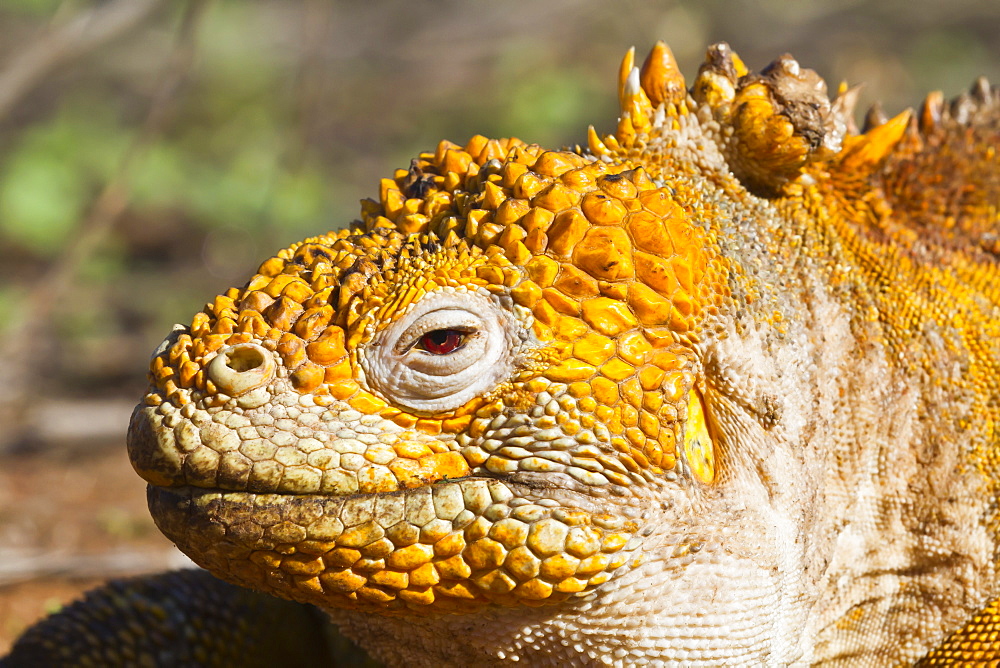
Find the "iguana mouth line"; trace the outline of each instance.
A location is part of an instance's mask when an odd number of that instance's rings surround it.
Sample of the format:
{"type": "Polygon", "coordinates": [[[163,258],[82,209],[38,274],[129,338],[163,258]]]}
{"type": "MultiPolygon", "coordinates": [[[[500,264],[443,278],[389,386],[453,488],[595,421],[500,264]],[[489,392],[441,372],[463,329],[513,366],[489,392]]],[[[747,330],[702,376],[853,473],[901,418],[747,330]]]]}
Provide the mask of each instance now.
{"type": "Polygon", "coordinates": [[[582,490],[554,484],[546,484],[514,474],[510,475],[482,473],[471,475],[432,481],[421,485],[385,492],[363,492],[344,494],[330,494],[281,490],[259,490],[227,488],[218,486],[202,486],[189,484],[169,485],[156,485],[148,482],[147,490],[157,490],[190,497],[213,494],[226,495],[245,495],[258,498],[270,497],[302,500],[309,499],[328,503],[339,501],[367,501],[395,497],[404,497],[428,490],[456,485],[460,487],[472,483],[500,484],[511,491],[523,503],[541,503],[547,505],[551,503],[550,497],[557,492],[564,500],[571,499],[576,507],[596,509],[595,502],[600,500],[582,490]]]}
{"type": "Polygon", "coordinates": [[[384,492],[362,492],[347,494],[327,494],[311,492],[300,492],[284,490],[259,490],[228,488],[217,486],[202,486],[190,484],[166,485],[147,484],[147,488],[165,491],[178,494],[184,493],[191,494],[199,493],[206,494],[243,494],[255,496],[266,496],[308,498],[334,500],[371,499],[404,495],[421,489],[472,481],[496,481],[520,488],[530,489],[530,485],[514,482],[509,475],[473,475],[430,481],[422,485],[384,492]]]}

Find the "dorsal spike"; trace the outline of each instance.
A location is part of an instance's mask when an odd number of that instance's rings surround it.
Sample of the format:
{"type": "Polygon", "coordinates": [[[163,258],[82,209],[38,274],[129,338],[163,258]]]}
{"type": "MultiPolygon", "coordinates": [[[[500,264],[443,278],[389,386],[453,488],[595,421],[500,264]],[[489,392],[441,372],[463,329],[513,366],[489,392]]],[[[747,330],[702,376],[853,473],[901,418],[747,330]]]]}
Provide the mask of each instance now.
{"type": "Polygon", "coordinates": [[[588,147],[591,153],[597,156],[605,156],[610,154],[609,150],[598,134],[593,125],[588,127],[588,147]]]}
{"type": "Polygon", "coordinates": [[[684,99],[686,95],[686,83],[673,54],[667,45],[662,41],[658,41],[651,50],[643,64],[640,73],[640,83],[654,107],[664,104],[676,103],[684,99]]]}
{"type": "Polygon", "coordinates": [[[618,77],[618,90],[619,108],[624,110],[626,105],[625,92],[628,78],[634,66],[635,56],[635,48],[633,45],[626,53],[620,65],[618,77]]]}
{"type": "Polygon", "coordinates": [[[861,132],[866,133],[873,129],[886,123],[888,119],[883,110],[880,103],[876,101],[866,112],[861,132]]]}
{"type": "Polygon", "coordinates": [[[944,103],[943,94],[939,91],[933,91],[927,95],[921,106],[918,117],[918,125],[920,130],[925,134],[930,133],[940,123],[944,107],[944,103]]]}
{"type": "Polygon", "coordinates": [[[653,106],[641,85],[639,69],[634,66],[635,58],[635,48],[631,47],[625,55],[620,66],[618,83],[619,101],[621,114],[616,134],[619,140],[626,145],[630,145],[636,134],[647,133],[651,128],[653,112],[653,106]]]}
{"type": "Polygon", "coordinates": [[[916,147],[922,146],[922,136],[919,127],[918,116],[911,111],[904,134],[905,138],[911,141],[911,146],[916,147]]]}
{"type": "Polygon", "coordinates": [[[623,147],[619,143],[615,135],[608,135],[603,138],[603,142],[607,148],[610,153],[617,153],[621,151],[623,147]]]}
{"type": "Polygon", "coordinates": [[[838,88],[838,95],[831,105],[831,118],[842,127],[847,134],[857,134],[858,130],[854,118],[854,114],[862,86],[848,87],[847,82],[842,82],[838,88]]]}
{"type": "Polygon", "coordinates": [[[981,103],[989,103],[991,100],[991,87],[988,81],[984,76],[980,76],[975,81],[970,89],[970,93],[975,100],[981,103]]]}
{"type": "Polygon", "coordinates": [[[622,109],[622,118],[631,118],[631,123],[636,132],[643,133],[648,132],[652,123],[653,106],[640,84],[640,74],[638,68],[633,67],[627,78],[624,93],[624,105],[622,109]]]}
{"type": "Polygon", "coordinates": [[[962,93],[951,101],[950,110],[950,114],[953,119],[960,124],[967,124],[975,112],[977,105],[968,93],[962,93]]]}
{"type": "Polygon", "coordinates": [[[864,134],[848,138],[840,155],[840,166],[842,171],[869,171],[890,154],[893,149],[903,137],[913,115],[912,110],[907,109],[891,119],[879,125],[872,127],[864,134]]]}

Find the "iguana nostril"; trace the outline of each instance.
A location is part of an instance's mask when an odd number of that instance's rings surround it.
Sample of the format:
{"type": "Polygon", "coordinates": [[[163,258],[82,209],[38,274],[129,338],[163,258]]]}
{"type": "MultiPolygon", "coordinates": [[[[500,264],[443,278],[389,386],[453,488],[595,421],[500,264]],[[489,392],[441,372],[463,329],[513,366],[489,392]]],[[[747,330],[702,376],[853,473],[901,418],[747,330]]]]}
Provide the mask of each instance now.
{"type": "Polygon", "coordinates": [[[206,371],[209,378],[219,390],[232,396],[238,396],[266,384],[273,378],[276,366],[272,354],[258,344],[244,343],[222,349],[209,364],[206,371]]]}

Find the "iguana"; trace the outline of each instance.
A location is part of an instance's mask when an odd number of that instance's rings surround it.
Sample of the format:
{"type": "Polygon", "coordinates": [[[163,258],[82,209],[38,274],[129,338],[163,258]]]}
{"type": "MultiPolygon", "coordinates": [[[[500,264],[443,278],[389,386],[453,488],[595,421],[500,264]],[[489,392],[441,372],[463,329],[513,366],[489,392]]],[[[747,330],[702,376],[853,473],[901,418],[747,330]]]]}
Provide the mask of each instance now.
{"type": "Polygon", "coordinates": [[[243,287],[228,290],[168,336],[152,358],[150,390],[133,414],[127,441],[133,466],[149,484],[149,506],[159,526],[192,559],[225,581],[323,608],[341,634],[389,665],[898,665],[994,665],[1000,661],[997,492],[1000,401],[1000,98],[983,79],[951,103],[932,93],[919,109],[887,120],[875,109],[860,133],[851,118],[858,90],[841,85],[831,102],[822,79],[787,55],[752,73],[726,44],[713,45],[689,89],[666,45],[658,43],[640,67],[628,52],[619,74],[620,121],[611,136],[589,129],[587,147],[553,151],[512,139],[443,142],[382,182],[351,227],[298,242],[267,260],[243,287]]]}

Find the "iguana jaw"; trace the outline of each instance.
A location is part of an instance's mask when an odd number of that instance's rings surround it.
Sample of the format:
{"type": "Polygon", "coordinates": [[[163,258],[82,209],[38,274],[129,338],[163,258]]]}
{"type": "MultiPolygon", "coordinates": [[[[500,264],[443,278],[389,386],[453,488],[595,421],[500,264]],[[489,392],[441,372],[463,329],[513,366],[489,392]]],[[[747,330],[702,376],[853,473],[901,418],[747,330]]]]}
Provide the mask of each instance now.
{"type": "MultiPolygon", "coordinates": [[[[727,530],[735,507],[723,502],[728,484],[707,495],[678,479],[633,496],[595,496],[582,487],[572,492],[568,476],[548,486],[520,484],[514,474],[497,480],[473,476],[389,493],[333,495],[223,491],[192,486],[150,487],[148,502],[160,528],[199,564],[237,584],[319,605],[366,647],[378,648],[387,633],[412,638],[396,661],[421,654],[446,656],[454,664],[534,656],[531,647],[544,644],[555,665],[571,665],[574,644],[602,654],[620,649],[636,661],[645,650],[649,656],[714,666],[734,651],[729,640],[759,656],[790,615],[762,621],[754,611],[764,604],[781,610],[801,584],[790,580],[784,566],[739,545],[795,547],[794,533],[773,535],[782,523],[770,510],[766,491],[734,496],[752,505],[739,511],[738,533],[727,530]],[[638,619],[649,647],[631,642],[627,622],[638,619]],[[483,613],[492,621],[489,632],[462,631],[483,613]],[[441,642],[462,633],[463,643],[441,642]],[[726,587],[738,572],[741,586],[726,587]]],[[[772,655],[796,656],[798,636],[792,633],[772,655]]],[[[134,420],[140,424],[153,409],[142,407],[134,420]]]]}
{"type": "MultiPolygon", "coordinates": [[[[637,498],[608,497],[608,490],[594,490],[561,473],[496,475],[484,470],[477,475],[444,441],[366,420],[348,408],[304,409],[301,414],[317,415],[314,429],[296,428],[294,450],[303,461],[319,461],[301,453],[310,438],[317,444],[312,453],[326,453],[328,487],[318,494],[296,478],[291,446],[273,447],[286,441],[279,429],[231,428],[237,413],[194,407],[184,410],[165,404],[137,407],[128,436],[133,465],[150,483],[149,506],[161,530],[197,562],[221,577],[249,587],[331,608],[363,609],[383,614],[468,612],[489,604],[509,605],[554,603],[594,589],[620,569],[641,541],[636,537],[642,514],[637,498]],[[379,456],[393,449],[378,445],[395,442],[397,451],[412,455],[420,445],[426,452],[423,478],[394,479],[395,489],[364,487],[387,479],[332,466],[376,465],[371,459],[385,462],[385,471],[404,470],[379,456]],[[264,490],[262,477],[234,481],[225,465],[226,452],[254,453],[259,450],[291,471],[264,490]],[[245,436],[270,434],[270,448],[245,436]],[[336,437],[349,429],[357,438],[336,437]]],[[[273,407],[265,417],[250,409],[238,416],[248,423],[273,419],[273,407]]]]}
{"type": "Polygon", "coordinates": [[[605,582],[637,546],[635,521],[610,514],[539,505],[519,495],[524,489],[495,480],[469,478],[397,493],[340,497],[223,492],[194,488],[149,488],[150,509],[162,531],[184,549],[197,563],[238,584],[330,608],[358,609],[385,615],[470,612],[489,604],[506,605],[556,603],[605,582]]]}

